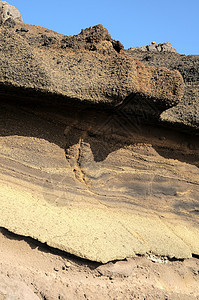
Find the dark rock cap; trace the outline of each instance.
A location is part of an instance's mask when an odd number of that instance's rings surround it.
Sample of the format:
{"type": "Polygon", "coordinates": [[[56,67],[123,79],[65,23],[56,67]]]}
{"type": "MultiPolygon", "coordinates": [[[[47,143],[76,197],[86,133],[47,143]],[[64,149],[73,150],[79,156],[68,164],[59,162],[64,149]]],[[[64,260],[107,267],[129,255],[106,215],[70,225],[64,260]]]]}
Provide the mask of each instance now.
{"type": "Polygon", "coordinates": [[[8,90],[10,86],[18,88],[18,92],[31,89],[32,94],[39,92],[45,94],[47,98],[49,95],[62,97],[63,101],[67,103],[72,100],[74,105],[84,101],[88,103],[102,105],[105,107],[113,107],[121,105],[129,96],[133,114],[147,113],[158,115],[163,111],[168,108],[178,104],[184,93],[184,85],[182,77],[178,71],[171,71],[165,68],[148,67],[139,61],[132,58],[126,54],[121,43],[112,39],[107,30],[101,25],[93,26],[81,31],[78,35],[68,37],[46,29],[41,27],[29,25],[23,25],[23,31],[20,26],[16,26],[8,31],[5,27],[0,27],[1,54],[0,59],[1,65],[0,84],[8,90]],[[136,96],[136,105],[133,104],[136,96]]]}

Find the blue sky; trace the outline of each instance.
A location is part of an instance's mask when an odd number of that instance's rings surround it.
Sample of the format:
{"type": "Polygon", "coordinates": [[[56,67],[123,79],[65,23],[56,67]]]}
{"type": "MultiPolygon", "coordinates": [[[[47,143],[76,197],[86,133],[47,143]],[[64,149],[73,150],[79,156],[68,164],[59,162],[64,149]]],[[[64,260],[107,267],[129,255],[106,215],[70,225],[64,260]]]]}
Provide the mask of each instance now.
{"type": "Polygon", "coordinates": [[[17,7],[20,11],[25,23],[43,26],[66,35],[72,35],[77,34],[84,28],[99,24],[103,24],[106,27],[113,38],[121,41],[126,48],[146,45],[151,43],[151,41],[156,41],[157,43],[170,42],[177,51],[182,54],[199,54],[199,0],[191,0],[187,1],[183,0],[149,0],[151,1],[143,0],[82,0],[83,1],[75,0],[58,0],[54,1],[40,0],[29,1],[25,0],[7,0],[8,3],[17,7]]]}

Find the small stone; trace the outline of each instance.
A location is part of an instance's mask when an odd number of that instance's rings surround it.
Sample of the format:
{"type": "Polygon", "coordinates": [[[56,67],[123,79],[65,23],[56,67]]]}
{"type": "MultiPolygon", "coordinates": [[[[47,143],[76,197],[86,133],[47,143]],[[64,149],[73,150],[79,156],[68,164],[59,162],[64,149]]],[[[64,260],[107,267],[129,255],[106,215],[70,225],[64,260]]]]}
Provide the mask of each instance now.
{"type": "Polygon", "coordinates": [[[70,262],[66,262],[65,265],[66,268],[70,268],[72,266],[70,262]]]}
{"type": "Polygon", "coordinates": [[[19,29],[18,27],[16,30],[16,32],[28,32],[29,30],[25,28],[22,27],[22,28],[19,29]]]}

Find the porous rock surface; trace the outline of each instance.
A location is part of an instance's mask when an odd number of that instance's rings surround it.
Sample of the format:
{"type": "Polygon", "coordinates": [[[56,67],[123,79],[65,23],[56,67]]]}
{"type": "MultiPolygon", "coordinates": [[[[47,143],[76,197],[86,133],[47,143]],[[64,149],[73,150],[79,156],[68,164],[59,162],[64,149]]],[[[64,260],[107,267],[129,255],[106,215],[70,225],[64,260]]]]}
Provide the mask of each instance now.
{"type": "Polygon", "coordinates": [[[191,127],[192,133],[195,128],[198,132],[199,126],[199,55],[185,55],[177,53],[173,53],[143,52],[139,47],[132,50],[126,50],[127,53],[132,57],[139,60],[143,63],[148,66],[165,67],[171,70],[178,70],[181,74],[185,83],[185,90],[184,95],[182,99],[178,105],[167,110],[162,113],[160,117],[161,121],[167,123],[167,125],[176,126],[185,129],[191,127]]]}
{"type": "MultiPolygon", "coordinates": [[[[13,29],[3,25],[0,29],[1,55],[0,60],[1,65],[0,82],[2,88],[11,85],[13,90],[20,88],[20,93],[24,90],[25,95],[35,94],[36,91],[49,96],[59,96],[66,105],[71,99],[74,105],[78,102],[87,102],[91,104],[98,104],[113,107],[123,103],[127,97],[135,98],[140,106],[145,107],[145,111],[152,110],[154,114],[158,114],[168,108],[179,103],[184,93],[184,85],[182,77],[178,71],[171,71],[165,68],[161,68],[147,67],[143,64],[131,58],[120,50],[122,47],[120,43],[112,40],[106,29],[101,24],[81,31],[79,35],[72,37],[67,37],[45,29],[40,27],[28,25],[22,26],[16,25],[13,29]],[[143,105],[146,101],[149,105],[143,105]]],[[[15,94],[19,94],[17,89],[15,94]]]]}
{"type": "Polygon", "coordinates": [[[13,28],[3,24],[0,28],[1,54],[0,91],[1,95],[0,126],[0,207],[1,211],[0,226],[20,235],[29,236],[51,246],[92,261],[105,262],[149,253],[178,258],[188,258],[199,254],[199,226],[198,222],[199,194],[199,145],[196,132],[192,131],[193,122],[189,124],[183,123],[186,130],[176,130],[175,120],[163,122],[162,114],[167,113],[166,109],[179,105],[184,95],[184,83],[182,75],[176,70],[170,70],[164,67],[149,66],[132,57],[133,53],[124,50],[120,42],[112,40],[106,29],[99,25],[81,31],[79,35],[67,37],[38,26],[16,24],[13,28]]]}

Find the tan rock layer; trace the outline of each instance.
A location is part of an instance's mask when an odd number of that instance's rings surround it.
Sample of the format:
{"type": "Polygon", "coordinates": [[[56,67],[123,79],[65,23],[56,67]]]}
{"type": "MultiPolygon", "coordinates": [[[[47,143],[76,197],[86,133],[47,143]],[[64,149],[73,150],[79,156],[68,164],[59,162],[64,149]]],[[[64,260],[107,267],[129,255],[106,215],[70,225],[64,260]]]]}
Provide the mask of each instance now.
{"type": "MultiPolygon", "coordinates": [[[[178,258],[190,258],[193,253],[199,255],[198,196],[199,192],[198,151],[198,142],[196,138],[163,128],[144,125],[140,120],[146,115],[159,116],[162,111],[177,104],[182,98],[184,91],[183,79],[178,71],[146,66],[126,53],[119,42],[112,40],[106,29],[100,25],[89,28],[74,37],[68,37],[37,26],[19,24],[10,26],[4,24],[0,29],[1,55],[0,89],[1,93],[0,144],[0,208],[1,212],[0,226],[20,235],[29,236],[51,246],[90,260],[105,262],[149,253],[178,258]],[[100,105],[93,106],[88,104],[101,104],[108,109],[103,111],[100,105]],[[45,100],[37,98],[38,93],[45,95],[45,100]],[[26,90],[25,98],[19,98],[26,90]],[[58,105],[58,97],[64,105],[58,105]],[[131,118],[127,115],[132,107],[131,118]],[[30,102],[32,95],[35,95],[34,101],[30,102]],[[84,106],[76,105],[82,102],[84,106]]],[[[149,118],[148,123],[153,122],[153,118],[149,118]]]]}
{"type": "Polygon", "coordinates": [[[191,257],[193,253],[198,254],[199,250],[198,197],[199,193],[198,150],[198,143],[193,137],[162,128],[148,127],[141,125],[136,131],[133,123],[128,132],[125,126],[125,120],[117,119],[115,124],[113,117],[109,118],[105,113],[87,110],[79,111],[69,108],[26,105],[18,100],[18,108],[13,103],[1,105],[0,148],[0,208],[1,212],[0,226],[18,234],[32,237],[51,246],[90,260],[105,262],[117,259],[121,259],[151,252],[160,255],[180,258],[191,257]]]}

